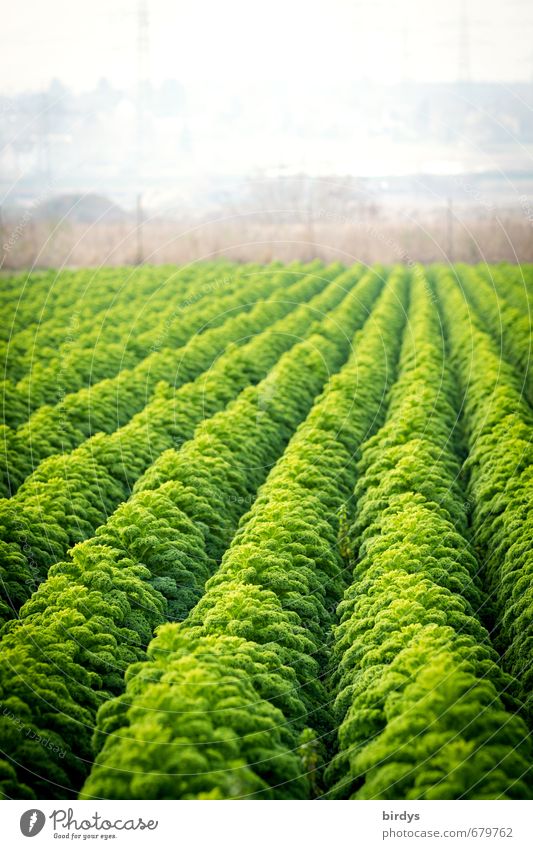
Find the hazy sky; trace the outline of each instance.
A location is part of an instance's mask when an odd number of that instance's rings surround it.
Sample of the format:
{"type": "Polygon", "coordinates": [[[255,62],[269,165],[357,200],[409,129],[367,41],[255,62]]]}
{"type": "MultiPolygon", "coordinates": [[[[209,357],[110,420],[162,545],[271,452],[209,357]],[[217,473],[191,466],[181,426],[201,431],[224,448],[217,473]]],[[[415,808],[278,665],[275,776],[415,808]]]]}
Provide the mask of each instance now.
{"type": "MultiPolygon", "coordinates": [[[[169,78],[185,82],[213,79],[228,84],[244,80],[294,79],[331,81],[367,78],[382,81],[405,78],[416,80],[456,80],[469,63],[471,78],[507,81],[533,79],[533,4],[525,0],[367,0],[177,0],[148,0],[150,77],[155,84],[169,78]],[[461,27],[465,6],[467,25],[461,27]]],[[[0,0],[3,10],[0,32],[0,90],[6,92],[45,87],[54,76],[76,90],[91,88],[102,76],[123,87],[136,81],[137,0],[0,0]]]]}

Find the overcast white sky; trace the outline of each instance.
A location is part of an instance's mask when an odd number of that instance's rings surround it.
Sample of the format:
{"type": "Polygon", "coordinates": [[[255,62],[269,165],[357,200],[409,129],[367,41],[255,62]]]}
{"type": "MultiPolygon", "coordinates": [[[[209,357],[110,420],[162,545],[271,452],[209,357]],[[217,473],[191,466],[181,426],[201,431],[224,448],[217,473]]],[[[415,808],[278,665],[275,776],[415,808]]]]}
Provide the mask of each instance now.
{"type": "MultiPolygon", "coordinates": [[[[527,0],[383,0],[177,0],[148,0],[149,14],[150,76],[155,85],[168,78],[186,82],[215,79],[218,83],[289,78],[330,82],[365,78],[380,81],[401,79],[453,81],[459,77],[461,8],[466,5],[468,12],[468,52],[472,79],[508,81],[533,79],[533,4],[527,0]]],[[[0,91],[13,93],[22,89],[45,87],[54,76],[76,90],[88,89],[103,76],[118,86],[129,86],[136,80],[137,0],[0,0],[2,11],[0,34],[0,91]]]]}

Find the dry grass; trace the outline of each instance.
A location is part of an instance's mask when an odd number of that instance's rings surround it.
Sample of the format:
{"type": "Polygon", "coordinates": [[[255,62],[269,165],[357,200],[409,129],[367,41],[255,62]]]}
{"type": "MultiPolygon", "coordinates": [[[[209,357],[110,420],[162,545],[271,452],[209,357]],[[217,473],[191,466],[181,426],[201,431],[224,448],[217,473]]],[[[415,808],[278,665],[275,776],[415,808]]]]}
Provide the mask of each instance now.
{"type": "MultiPolygon", "coordinates": [[[[489,217],[466,213],[455,218],[451,235],[445,212],[426,213],[415,220],[404,215],[397,216],[374,214],[358,220],[320,210],[312,215],[299,216],[289,212],[272,215],[236,215],[218,220],[201,222],[154,219],[144,222],[142,234],[142,255],[145,263],[184,263],[223,255],[237,261],[261,262],[320,259],[330,261],[375,263],[448,261],[533,262],[532,222],[518,212],[489,217]]],[[[138,257],[138,239],[135,225],[127,222],[89,225],[71,222],[29,221],[22,228],[16,221],[4,220],[2,225],[3,269],[136,264],[138,257]]]]}

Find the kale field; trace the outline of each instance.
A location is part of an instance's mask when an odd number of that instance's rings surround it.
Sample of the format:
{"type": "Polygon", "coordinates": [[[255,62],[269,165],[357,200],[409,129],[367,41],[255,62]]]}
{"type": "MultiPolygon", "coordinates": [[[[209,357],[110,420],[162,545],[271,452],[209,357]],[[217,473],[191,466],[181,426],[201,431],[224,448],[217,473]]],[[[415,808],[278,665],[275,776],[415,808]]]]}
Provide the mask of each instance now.
{"type": "Polygon", "coordinates": [[[402,265],[238,264],[223,260],[192,265],[3,274],[1,287],[3,364],[0,527],[0,795],[6,799],[533,799],[531,722],[533,718],[533,380],[529,305],[533,290],[533,266],[402,265]]]}

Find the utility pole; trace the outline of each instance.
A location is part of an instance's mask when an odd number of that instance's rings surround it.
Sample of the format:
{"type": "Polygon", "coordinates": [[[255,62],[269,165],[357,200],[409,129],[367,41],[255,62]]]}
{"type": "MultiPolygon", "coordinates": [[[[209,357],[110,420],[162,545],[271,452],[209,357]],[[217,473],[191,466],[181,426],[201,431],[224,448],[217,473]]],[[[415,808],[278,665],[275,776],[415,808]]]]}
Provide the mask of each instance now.
{"type": "Polygon", "coordinates": [[[303,176],[303,189],[304,211],[306,222],[306,236],[310,251],[310,259],[316,259],[316,250],[314,228],[314,211],[312,178],[303,176]]]}
{"type": "Polygon", "coordinates": [[[142,197],[141,193],[138,193],[136,199],[136,264],[141,266],[144,260],[143,231],[143,227],[144,219],[142,205],[142,197]]]}
{"type": "Polygon", "coordinates": [[[50,136],[50,113],[49,115],[50,106],[48,93],[43,91],[41,99],[41,110],[39,124],[39,134],[38,138],[40,166],[42,175],[46,183],[49,185],[51,181],[52,170],[51,163],[50,136]]]}
{"type": "Polygon", "coordinates": [[[402,38],[402,81],[405,83],[409,81],[410,75],[410,52],[409,29],[409,22],[407,18],[407,9],[406,11],[406,16],[403,20],[401,32],[402,38]]]}
{"type": "Polygon", "coordinates": [[[458,69],[460,82],[469,82],[471,78],[471,61],[470,38],[470,28],[468,10],[468,0],[461,0],[461,8],[459,22],[460,29],[459,34],[459,65],[458,69]]]}
{"type": "Polygon", "coordinates": [[[144,261],[143,238],[143,230],[144,218],[142,204],[142,196],[145,153],[145,129],[149,83],[148,81],[149,39],[149,19],[148,6],[146,0],[138,0],[137,17],[137,101],[136,105],[137,135],[136,167],[137,175],[136,214],[137,249],[136,254],[136,262],[139,266],[144,261]]]}
{"type": "Polygon", "coordinates": [[[454,238],[453,215],[453,201],[451,197],[448,197],[447,201],[446,220],[447,246],[446,250],[448,262],[453,263],[454,261],[454,238]]]}

